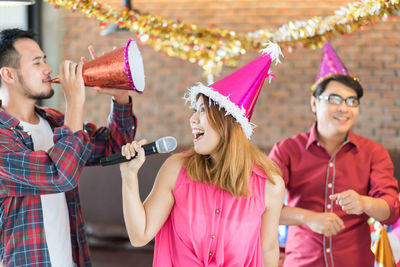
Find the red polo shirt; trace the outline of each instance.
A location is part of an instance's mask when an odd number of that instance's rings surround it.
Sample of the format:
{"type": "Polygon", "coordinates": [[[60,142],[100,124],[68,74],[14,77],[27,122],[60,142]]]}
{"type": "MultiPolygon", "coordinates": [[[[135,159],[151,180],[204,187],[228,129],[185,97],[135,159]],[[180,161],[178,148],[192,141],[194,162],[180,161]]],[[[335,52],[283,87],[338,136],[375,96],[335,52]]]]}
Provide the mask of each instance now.
{"type": "Polygon", "coordinates": [[[390,217],[383,224],[393,224],[399,216],[400,207],[397,182],[393,175],[393,164],[387,151],[382,145],[365,138],[349,132],[347,140],[335,154],[331,156],[316,138],[316,124],[315,122],[310,131],[284,140],[274,145],[269,156],[273,160],[280,166],[287,189],[287,196],[288,206],[298,207],[318,212],[335,212],[344,222],[345,228],[331,238],[315,233],[305,225],[295,226],[290,226],[286,246],[286,257],[284,266],[310,266],[314,267],[325,266],[361,266],[365,267],[374,266],[374,256],[370,248],[370,231],[367,221],[369,217],[365,214],[359,215],[348,215],[333,201],[329,199],[329,195],[351,189],[362,195],[384,199],[390,207],[390,217]]]}

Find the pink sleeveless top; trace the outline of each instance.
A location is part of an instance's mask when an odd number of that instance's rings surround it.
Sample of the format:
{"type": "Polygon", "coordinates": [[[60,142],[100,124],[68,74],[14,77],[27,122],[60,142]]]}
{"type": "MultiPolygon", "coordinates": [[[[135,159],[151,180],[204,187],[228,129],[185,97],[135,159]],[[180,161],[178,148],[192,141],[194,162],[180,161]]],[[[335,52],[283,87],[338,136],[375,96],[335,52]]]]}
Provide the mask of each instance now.
{"type": "Polygon", "coordinates": [[[251,266],[255,267],[264,266],[260,239],[261,217],[265,210],[265,184],[267,177],[264,170],[254,165],[249,181],[249,186],[253,195],[246,198],[236,198],[230,194],[213,186],[193,181],[187,175],[186,169],[182,167],[177,179],[173,193],[175,202],[170,215],[156,237],[153,265],[155,267],[174,267],[221,266],[238,267],[251,266]]]}

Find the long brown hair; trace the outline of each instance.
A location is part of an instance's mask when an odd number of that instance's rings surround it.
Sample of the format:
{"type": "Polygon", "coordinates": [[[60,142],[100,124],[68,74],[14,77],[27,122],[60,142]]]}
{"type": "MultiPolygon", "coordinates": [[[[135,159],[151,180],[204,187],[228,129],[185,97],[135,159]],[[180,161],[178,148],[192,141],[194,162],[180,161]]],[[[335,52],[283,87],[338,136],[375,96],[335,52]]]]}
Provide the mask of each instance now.
{"type": "Polygon", "coordinates": [[[201,94],[198,97],[203,97],[207,118],[211,126],[219,133],[221,140],[216,149],[218,161],[213,161],[210,155],[201,155],[195,152],[193,147],[187,154],[184,165],[190,178],[196,181],[213,185],[231,194],[236,197],[249,196],[251,193],[248,187],[248,183],[251,173],[253,163],[263,168],[272,183],[274,183],[273,179],[273,175],[282,175],[279,167],[254,145],[249,142],[239,123],[230,115],[226,116],[226,112],[223,108],[219,108],[213,101],[209,102],[209,98],[201,94]]]}

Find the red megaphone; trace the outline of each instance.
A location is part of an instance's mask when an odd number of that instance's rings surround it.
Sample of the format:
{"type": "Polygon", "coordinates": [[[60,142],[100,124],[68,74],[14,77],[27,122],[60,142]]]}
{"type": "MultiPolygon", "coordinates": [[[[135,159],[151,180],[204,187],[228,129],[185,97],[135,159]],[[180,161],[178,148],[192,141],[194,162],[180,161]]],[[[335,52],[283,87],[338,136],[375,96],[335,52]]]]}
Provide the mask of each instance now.
{"type": "MultiPolygon", "coordinates": [[[[116,49],[84,64],[82,69],[83,74],[84,84],[87,86],[95,86],[109,88],[113,88],[129,90],[136,90],[139,94],[143,92],[145,85],[145,79],[142,56],[136,43],[133,39],[129,39],[125,46],[116,49]]],[[[50,81],[56,84],[60,82],[59,77],[56,77],[50,81]]]]}

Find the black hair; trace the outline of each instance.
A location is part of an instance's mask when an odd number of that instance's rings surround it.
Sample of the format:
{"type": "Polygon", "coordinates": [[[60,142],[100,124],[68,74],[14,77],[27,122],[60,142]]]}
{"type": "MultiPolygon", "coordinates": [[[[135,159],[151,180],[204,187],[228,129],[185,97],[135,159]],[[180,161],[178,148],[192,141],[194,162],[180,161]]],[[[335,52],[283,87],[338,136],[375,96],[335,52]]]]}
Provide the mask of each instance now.
{"type": "MultiPolygon", "coordinates": [[[[26,38],[34,40],[35,36],[34,32],[22,30],[17,28],[13,28],[11,29],[6,29],[0,32],[0,68],[4,67],[8,67],[19,68],[19,64],[20,56],[18,52],[14,46],[15,42],[20,39],[26,38]]],[[[0,87],[1,85],[1,76],[0,78],[0,87]]]]}
{"type": "Polygon", "coordinates": [[[312,96],[317,97],[322,94],[325,90],[327,86],[330,81],[336,81],[352,89],[356,92],[358,98],[360,99],[363,95],[363,89],[359,81],[355,78],[351,76],[345,75],[336,75],[325,79],[317,85],[315,90],[314,91],[312,96]]]}

